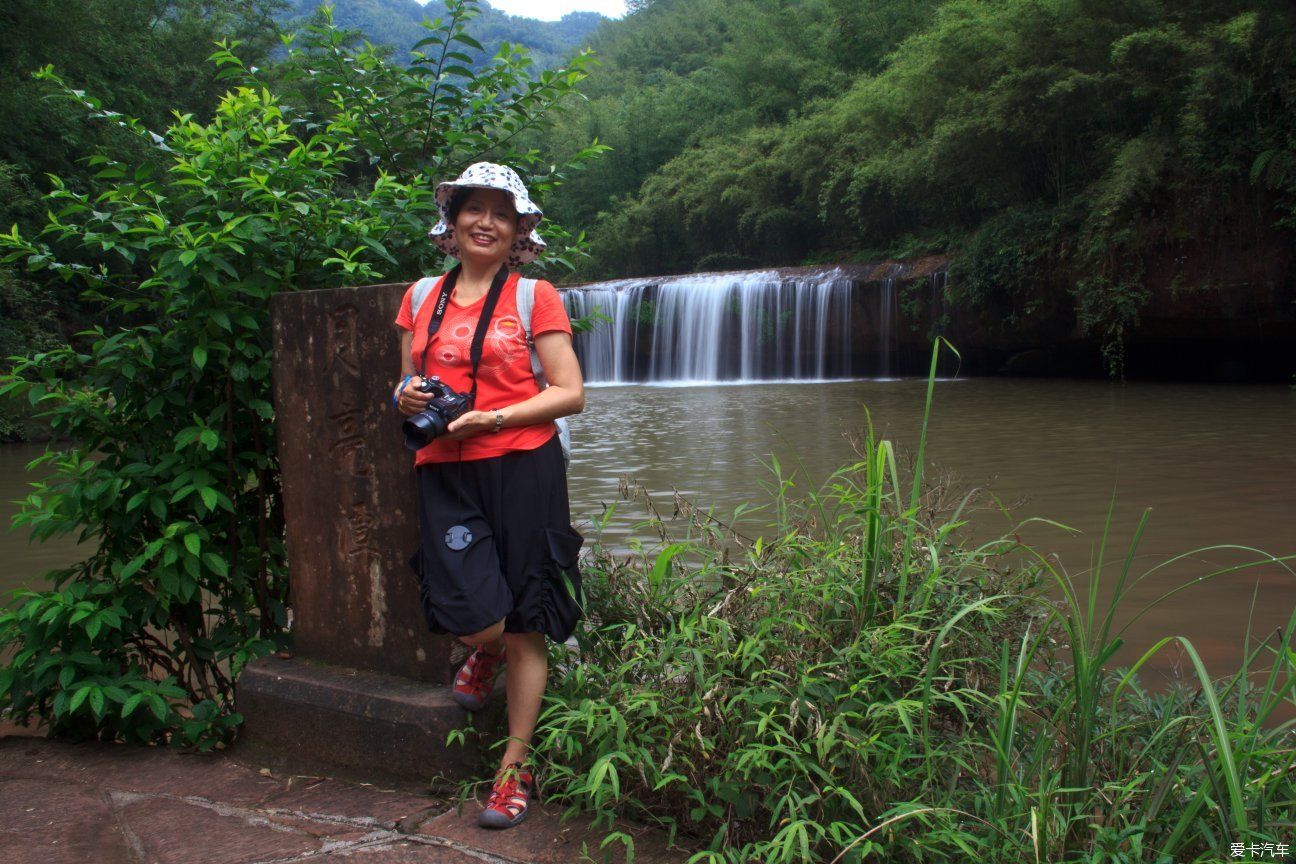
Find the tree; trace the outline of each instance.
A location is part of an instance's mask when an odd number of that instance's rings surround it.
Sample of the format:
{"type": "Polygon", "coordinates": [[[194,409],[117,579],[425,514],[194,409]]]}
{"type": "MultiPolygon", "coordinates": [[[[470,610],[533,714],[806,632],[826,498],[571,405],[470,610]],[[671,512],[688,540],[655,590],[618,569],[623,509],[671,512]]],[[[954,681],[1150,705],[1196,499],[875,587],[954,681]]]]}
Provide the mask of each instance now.
{"type": "MultiPolygon", "coordinates": [[[[123,113],[135,117],[153,129],[165,126],[173,109],[209,118],[221,91],[216,68],[206,60],[216,39],[229,38],[241,41],[240,53],[247,62],[260,66],[276,41],[272,18],[282,0],[15,0],[0,5],[0,127],[6,131],[0,138],[0,227],[19,225],[26,234],[38,231],[45,220],[41,192],[46,174],[58,174],[71,189],[88,189],[93,171],[77,158],[106,143],[104,125],[88,123],[79,104],[49,98],[49,87],[31,74],[51,63],[66,77],[123,113]]],[[[68,284],[0,267],[0,283],[5,286],[0,302],[0,358],[34,353],[64,339],[85,323],[80,301],[68,284]]],[[[0,408],[0,441],[36,432],[23,409],[0,408]]],[[[93,252],[84,263],[94,263],[93,252]]]]}

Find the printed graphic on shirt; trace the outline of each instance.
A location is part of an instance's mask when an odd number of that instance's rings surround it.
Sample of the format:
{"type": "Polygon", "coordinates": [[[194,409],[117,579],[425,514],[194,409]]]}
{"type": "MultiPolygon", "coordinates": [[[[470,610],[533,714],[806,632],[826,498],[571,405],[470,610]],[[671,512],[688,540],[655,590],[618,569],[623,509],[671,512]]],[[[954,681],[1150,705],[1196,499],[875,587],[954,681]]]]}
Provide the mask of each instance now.
{"type": "MultiPolygon", "coordinates": [[[[485,336],[482,355],[478,370],[479,375],[495,375],[517,359],[520,354],[528,352],[523,330],[516,316],[506,315],[495,320],[485,336]]],[[[461,317],[458,321],[449,322],[440,329],[430,355],[435,363],[446,369],[469,365],[471,360],[471,346],[475,334],[476,322],[468,317],[461,317]]]]}

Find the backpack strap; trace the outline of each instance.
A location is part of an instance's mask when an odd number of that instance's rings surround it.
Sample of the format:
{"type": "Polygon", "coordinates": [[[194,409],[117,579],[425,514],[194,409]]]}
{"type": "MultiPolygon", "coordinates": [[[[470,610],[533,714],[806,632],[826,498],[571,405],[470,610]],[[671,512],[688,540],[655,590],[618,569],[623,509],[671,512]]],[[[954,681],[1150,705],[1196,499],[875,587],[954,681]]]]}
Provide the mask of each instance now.
{"type": "Polygon", "coordinates": [[[542,365],[536,352],[532,330],[532,320],[536,280],[527,278],[519,278],[516,287],[516,299],[519,321],[523,329],[530,354],[532,372],[542,390],[547,386],[547,382],[544,376],[542,365]]]}
{"type": "Polygon", "coordinates": [[[411,298],[411,319],[416,319],[421,307],[431,292],[444,276],[439,277],[424,277],[414,283],[411,298]]]}
{"type": "MultiPolygon", "coordinates": [[[[516,303],[519,322],[523,328],[530,355],[531,368],[539,389],[544,390],[548,385],[540,359],[536,350],[532,329],[532,317],[535,296],[536,280],[520,277],[517,282],[516,291],[516,303]]],[[[559,418],[554,421],[557,427],[565,464],[570,464],[571,452],[570,431],[566,418],[559,418]]]]}

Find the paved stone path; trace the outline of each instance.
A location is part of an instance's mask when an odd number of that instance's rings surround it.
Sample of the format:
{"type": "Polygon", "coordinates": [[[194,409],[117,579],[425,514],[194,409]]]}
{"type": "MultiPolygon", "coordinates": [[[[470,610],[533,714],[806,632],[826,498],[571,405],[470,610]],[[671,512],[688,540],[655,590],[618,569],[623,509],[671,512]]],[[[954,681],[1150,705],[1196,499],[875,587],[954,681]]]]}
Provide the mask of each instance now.
{"type": "MultiPolygon", "coordinates": [[[[423,794],[386,790],[326,778],[276,775],[222,755],[177,753],[163,748],[90,743],[78,744],[12,735],[0,738],[0,864],[289,864],[327,859],[367,864],[556,864],[603,859],[598,847],[603,835],[580,822],[561,823],[557,813],[535,805],[524,824],[503,832],[482,830],[474,823],[480,804],[470,801],[458,813],[453,802],[423,794]]],[[[646,864],[681,864],[688,855],[667,850],[660,834],[638,830],[634,860],[646,864]]]]}

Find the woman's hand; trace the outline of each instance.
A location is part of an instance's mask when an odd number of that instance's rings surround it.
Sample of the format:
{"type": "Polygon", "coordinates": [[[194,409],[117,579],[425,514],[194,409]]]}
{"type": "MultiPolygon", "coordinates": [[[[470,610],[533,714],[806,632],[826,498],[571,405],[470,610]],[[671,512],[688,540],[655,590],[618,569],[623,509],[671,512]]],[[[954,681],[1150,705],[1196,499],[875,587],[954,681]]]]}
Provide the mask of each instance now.
{"type": "Polygon", "coordinates": [[[494,431],[496,424],[494,411],[484,411],[472,410],[465,413],[450,423],[445,434],[441,436],[448,440],[457,441],[472,437],[480,433],[494,431]]]}
{"type": "Polygon", "coordinates": [[[417,388],[421,384],[423,379],[415,374],[409,381],[402,390],[398,384],[392,393],[397,396],[396,406],[400,412],[406,416],[410,416],[426,409],[427,405],[433,398],[433,394],[420,392],[417,388]]]}

